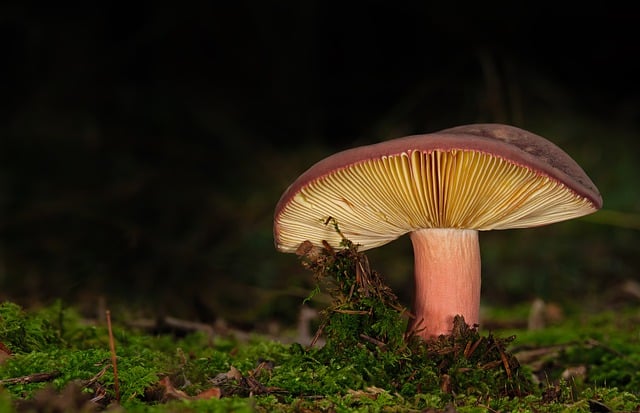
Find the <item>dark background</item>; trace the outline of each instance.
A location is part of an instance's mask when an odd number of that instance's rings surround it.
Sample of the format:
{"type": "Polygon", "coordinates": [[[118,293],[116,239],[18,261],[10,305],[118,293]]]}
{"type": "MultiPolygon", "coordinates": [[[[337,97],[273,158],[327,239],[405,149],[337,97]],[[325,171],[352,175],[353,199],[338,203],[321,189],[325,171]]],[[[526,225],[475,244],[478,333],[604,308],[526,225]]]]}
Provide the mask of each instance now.
{"type": "MultiPolygon", "coordinates": [[[[340,149],[475,122],[508,122],[542,135],[560,145],[580,163],[603,193],[605,210],[586,218],[537,229],[481,233],[483,260],[483,303],[507,307],[539,296],[557,302],[610,300],[609,290],[638,276],[640,202],[638,198],[640,112],[638,14],[624,9],[564,11],[535,4],[489,8],[485,5],[434,6],[424,2],[367,2],[346,4],[328,1],[239,2],[229,5],[163,7],[143,2],[120,7],[103,3],[70,8],[0,5],[0,106],[0,298],[35,306],[59,299],[91,312],[99,298],[147,314],[169,314],[208,321],[220,316],[240,324],[275,319],[289,322],[314,282],[293,256],[275,252],[271,232],[273,208],[287,185],[314,162],[340,149]]],[[[411,294],[412,252],[406,237],[369,254],[372,261],[407,303],[411,294]]]]}

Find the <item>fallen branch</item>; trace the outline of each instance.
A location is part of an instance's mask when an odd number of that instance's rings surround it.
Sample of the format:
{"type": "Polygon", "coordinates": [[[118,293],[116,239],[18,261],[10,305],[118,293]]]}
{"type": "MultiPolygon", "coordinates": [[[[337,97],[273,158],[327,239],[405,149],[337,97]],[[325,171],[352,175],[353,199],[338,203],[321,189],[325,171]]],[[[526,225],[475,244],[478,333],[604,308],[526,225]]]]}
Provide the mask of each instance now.
{"type": "Polygon", "coordinates": [[[14,378],[4,379],[0,380],[0,385],[26,384],[40,382],[45,382],[50,381],[58,377],[61,374],[58,370],[53,372],[43,373],[36,373],[29,375],[14,378]]]}

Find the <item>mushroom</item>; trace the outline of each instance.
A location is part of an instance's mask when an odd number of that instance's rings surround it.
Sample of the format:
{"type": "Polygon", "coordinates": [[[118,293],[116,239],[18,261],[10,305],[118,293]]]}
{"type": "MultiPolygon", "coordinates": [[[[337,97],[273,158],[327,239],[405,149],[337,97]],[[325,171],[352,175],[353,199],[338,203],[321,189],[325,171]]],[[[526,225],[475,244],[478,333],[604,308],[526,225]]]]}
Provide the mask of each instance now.
{"type": "Polygon", "coordinates": [[[319,247],[325,241],[334,248],[341,248],[342,235],[363,250],[379,247],[409,232],[414,251],[415,273],[414,317],[407,328],[426,339],[451,332],[454,317],[461,314],[469,325],[479,325],[481,266],[478,231],[541,226],[590,214],[601,208],[602,199],[597,188],[577,163],[559,147],[542,137],[516,127],[499,124],[475,124],[456,127],[429,134],[415,135],[342,151],[319,161],[305,172],[286,189],[276,206],[274,220],[275,247],[282,252],[293,252],[306,240],[319,247]],[[326,223],[333,220],[339,227],[340,233],[326,223]]]}

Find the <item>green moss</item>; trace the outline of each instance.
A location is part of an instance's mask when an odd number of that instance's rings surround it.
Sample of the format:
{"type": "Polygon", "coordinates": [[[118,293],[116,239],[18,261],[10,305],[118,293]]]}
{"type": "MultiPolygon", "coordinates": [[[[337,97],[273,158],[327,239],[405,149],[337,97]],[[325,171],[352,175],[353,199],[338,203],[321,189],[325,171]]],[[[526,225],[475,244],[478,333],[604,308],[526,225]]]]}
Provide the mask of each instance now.
{"type": "Polygon", "coordinates": [[[11,352],[20,353],[45,349],[53,345],[61,345],[63,328],[60,320],[61,306],[58,304],[39,312],[35,315],[29,315],[24,312],[22,308],[13,303],[7,302],[0,303],[0,335],[2,342],[11,352]]]}
{"type": "MultiPolygon", "coordinates": [[[[244,343],[228,337],[194,333],[181,338],[166,335],[153,337],[118,325],[114,326],[122,410],[129,412],[295,412],[304,411],[367,412],[374,411],[397,412],[454,409],[459,412],[511,411],[516,412],[541,412],[636,411],[640,403],[640,339],[636,331],[637,315],[608,313],[570,319],[549,328],[530,332],[514,330],[504,334],[482,334],[456,317],[451,335],[427,341],[405,334],[408,313],[378,274],[371,270],[365,257],[347,240],[340,251],[328,248],[303,250],[301,256],[305,267],[313,271],[320,290],[329,291],[333,303],[322,312],[323,347],[304,347],[298,344],[285,344],[255,336],[244,343]],[[221,399],[197,399],[198,394],[212,390],[220,391],[221,399]],[[563,378],[569,368],[585,366],[586,374],[563,378]],[[524,355],[531,349],[537,356],[524,355]]],[[[59,304],[29,313],[12,303],[0,304],[0,342],[11,352],[0,365],[0,411],[26,411],[67,398],[74,402],[60,408],[64,411],[81,411],[88,398],[102,396],[98,406],[106,410],[115,399],[115,385],[106,327],[82,323],[77,314],[59,304]],[[52,374],[45,382],[27,382],[19,379],[42,373],[52,374]]]]}

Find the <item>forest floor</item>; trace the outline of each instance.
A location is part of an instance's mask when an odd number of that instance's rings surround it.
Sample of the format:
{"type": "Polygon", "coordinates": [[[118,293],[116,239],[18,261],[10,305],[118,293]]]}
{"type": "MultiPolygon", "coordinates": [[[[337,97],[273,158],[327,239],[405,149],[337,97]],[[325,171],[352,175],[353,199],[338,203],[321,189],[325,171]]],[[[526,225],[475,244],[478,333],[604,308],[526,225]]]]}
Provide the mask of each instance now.
{"type": "Polygon", "coordinates": [[[59,303],[45,308],[26,310],[11,302],[0,303],[0,412],[221,412],[225,411],[340,412],[534,412],[640,412],[640,309],[635,302],[620,303],[617,307],[586,310],[537,302],[508,309],[483,309],[482,330],[466,324],[460,316],[455,319],[452,334],[426,341],[406,332],[407,313],[379,275],[368,268],[366,257],[351,247],[341,251],[303,252],[303,262],[316,276],[320,290],[328,291],[334,301],[317,314],[305,307],[300,325],[275,336],[259,335],[219,324],[211,325],[166,317],[161,320],[136,320],[117,313],[109,322],[83,319],[74,308],[59,303]]]}

